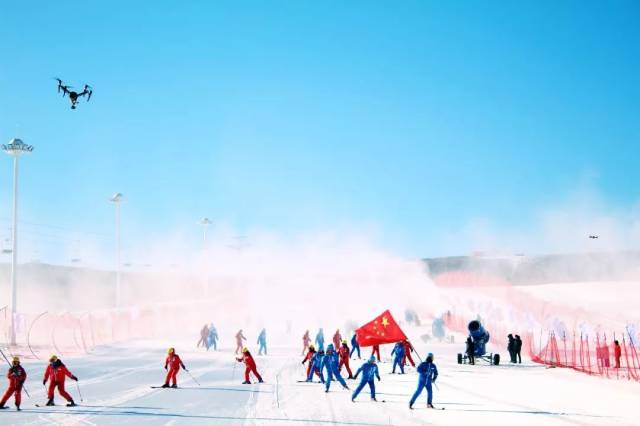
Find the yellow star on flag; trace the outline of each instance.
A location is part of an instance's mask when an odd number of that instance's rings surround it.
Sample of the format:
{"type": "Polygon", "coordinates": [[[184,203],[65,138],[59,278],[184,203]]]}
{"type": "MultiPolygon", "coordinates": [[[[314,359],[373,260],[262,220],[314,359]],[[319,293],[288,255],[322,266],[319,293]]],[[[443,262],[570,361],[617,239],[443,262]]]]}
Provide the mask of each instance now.
{"type": "Polygon", "coordinates": [[[389,325],[389,322],[387,318],[385,317],[383,317],[382,321],[382,325],[386,327],[387,326],[389,325]]]}

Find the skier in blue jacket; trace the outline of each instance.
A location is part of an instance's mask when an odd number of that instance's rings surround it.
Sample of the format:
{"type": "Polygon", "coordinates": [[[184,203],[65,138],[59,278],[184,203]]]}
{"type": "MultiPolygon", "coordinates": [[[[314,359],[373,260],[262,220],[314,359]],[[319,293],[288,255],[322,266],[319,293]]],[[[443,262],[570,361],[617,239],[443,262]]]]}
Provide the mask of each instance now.
{"type": "Polygon", "coordinates": [[[374,379],[377,378],[380,382],[380,378],[375,356],[371,356],[369,360],[365,363],[357,370],[353,379],[357,378],[360,373],[362,373],[362,377],[360,382],[355,390],[352,395],[352,401],[354,401],[364,387],[364,386],[368,384],[370,389],[371,397],[372,401],[377,401],[375,393],[375,384],[374,379]]]}
{"type": "Polygon", "coordinates": [[[329,392],[330,385],[332,380],[336,380],[342,385],[344,389],[349,389],[345,381],[340,374],[339,369],[339,359],[338,355],[334,350],[333,344],[329,344],[324,358],[322,362],[322,368],[326,369],[327,375],[325,383],[325,392],[329,392]]]}
{"type": "Polygon", "coordinates": [[[357,341],[357,335],[358,334],[354,333],[351,339],[351,343],[352,347],[350,354],[350,357],[352,357],[354,352],[357,351],[358,359],[361,359],[360,346],[357,341]]]}
{"type": "Polygon", "coordinates": [[[324,339],[323,330],[324,329],[320,328],[316,336],[315,341],[318,351],[324,351],[324,339]]]}
{"type": "Polygon", "coordinates": [[[258,337],[257,342],[259,345],[259,350],[258,355],[262,355],[264,350],[264,354],[267,355],[266,336],[266,330],[267,329],[263,328],[258,337]]]}
{"type": "Polygon", "coordinates": [[[409,403],[409,408],[412,409],[415,402],[425,387],[427,390],[427,408],[435,408],[432,404],[433,395],[432,388],[432,383],[435,383],[438,376],[438,371],[436,366],[433,362],[434,357],[432,353],[429,353],[425,361],[418,365],[417,370],[419,374],[419,380],[417,388],[409,403]]]}
{"type": "Polygon", "coordinates": [[[396,374],[395,373],[396,366],[399,366],[400,370],[400,374],[404,374],[404,362],[405,351],[404,346],[402,342],[397,342],[394,347],[391,354],[394,358],[392,372],[392,374],[396,374]]]}
{"type": "Polygon", "coordinates": [[[323,350],[318,350],[320,351],[315,352],[311,358],[310,362],[312,366],[307,377],[306,382],[312,382],[314,373],[319,376],[321,383],[325,383],[324,377],[322,369],[325,354],[323,350]]]}
{"type": "Polygon", "coordinates": [[[209,332],[208,339],[209,347],[213,346],[215,351],[216,349],[217,351],[217,345],[218,335],[217,330],[213,323],[211,323],[209,327],[209,332]]]}

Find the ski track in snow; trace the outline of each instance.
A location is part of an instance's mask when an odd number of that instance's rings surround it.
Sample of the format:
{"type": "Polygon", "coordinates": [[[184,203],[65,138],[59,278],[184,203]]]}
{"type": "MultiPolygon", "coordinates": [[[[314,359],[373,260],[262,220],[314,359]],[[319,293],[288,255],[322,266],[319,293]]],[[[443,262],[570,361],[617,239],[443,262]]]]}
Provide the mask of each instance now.
{"type": "MultiPolygon", "coordinates": [[[[455,355],[460,345],[434,344],[427,349],[435,353],[440,375],[434,399],[435,406],[446,407],[444,411],[426,409],[426,392],[420,396],[412,412],[407,405],[417,383],[415,369],[408,366],[406,375],[391,375],[391,362],[379,363],[382,381],[375,383],[379,402],[370,401],[367,386],[353,404],[349,398],[358,381],[347,380],[350,390],[344,390],[336,381],[328,394],[320,383],[299,383],[306,371],[295,348],[274,348],[269,356],[256,356],[258,369],[267,383],[243,385],[244,365],[235,362],[233,352],[178,351],[190,371],[203,386],[197,386],[186,372],[182,371],[178,377],[180,389],[151,389],[150,385],[162,384],[165,375],[163,350],[148,349],[165,346],[154,342],[137,342],[101,348],[91,355],[63,360],[79,378],[84,401],[80,403],[75,382],[67,381],[67,389],[81,406],[70,408],[62,406],[35,408],[34,403],[44,403],[47,397],[43,386],[31,390],[32,399],[23,396],[23,413],[5,410],[0,416],[7,416],[0,423],[14,425],[171,425],[213,424],[226,425],[457,425],[466,423],[548,425],[638,425],[634,411],[640,392],[639,384],[591,377],[563,369],[547,369],[533,364],[490,366],[485,364],[473,366],[455,364],[455,355]]],[[[30,378],[27,385],[32,388],[43,372],[44,364],[29,362],[25,364],[30,378]]],[[[352,360],[352,367],[357,369],[362,361],[352,360]]],[[[425,347],[417,347],[421,353],[427,352],[425,347]]],[[[64,401],[56,395],[56,404],[64,401]]]]}

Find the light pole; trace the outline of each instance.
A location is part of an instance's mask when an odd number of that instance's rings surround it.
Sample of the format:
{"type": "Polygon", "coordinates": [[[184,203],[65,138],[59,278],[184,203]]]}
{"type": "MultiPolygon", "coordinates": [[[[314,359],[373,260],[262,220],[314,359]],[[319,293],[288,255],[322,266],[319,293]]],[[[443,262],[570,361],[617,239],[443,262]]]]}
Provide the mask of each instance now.
{"type": "Polygon", "coordinates": [[[10,345],[16,345],[16,322],[17,288],[17,219],[18,193],[18,163],[19,157],[23,154],[33,152],[33,146],[25,144],[20,139],[14,138],[6,145],[2,144],[2,149],[9,155],[13,157],[14,161],[13,192],[13,217],[12,240],[12,255],[11,278],[11,318],[10,323],[11,327],[10,334],[10,345]]]}
{"type": "Polygon", "coordinates": [[[109,199],[115,205],[116,219],[116,279],[115,298],[115,302],[116,308],[121,308],[121,249],[120,216],[120,205],[124,196],[120,193],[116,193],[109,199]]]}
{"type": "Polygon", "coordinates": [[[207,231],[208,227],[212,224],[212,221],[205,217],[198,222],[203,228],[203,257],[205,264],[205,279],[204,283],[203,294],[205,297],[208,296],[209,274],[209,268],[207,260],[207,231]]]}

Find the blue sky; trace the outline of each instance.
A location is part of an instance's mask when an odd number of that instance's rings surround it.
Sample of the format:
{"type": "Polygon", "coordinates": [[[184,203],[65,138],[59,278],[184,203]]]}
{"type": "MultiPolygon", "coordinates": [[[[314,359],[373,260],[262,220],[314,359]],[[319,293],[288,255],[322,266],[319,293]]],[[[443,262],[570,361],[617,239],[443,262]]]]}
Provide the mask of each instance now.
{"type": "MultiPolygon", "coordinates": [[[[246,235],[259,228],[287,236],[326,230],[373,229],[383,245],[410,256],[466,253],[471,248],[465,241],[442,248],[441,241],[477,219],[514,232],[529,229],[542,208],[560,203],[585,182],[610,205],[620,209],[631,208],[639,198],[640,80],[640,3],[632,1],[596,2],[486,2],[229,1],[79,2],[10,2],[3,5],[0,31],[0,137],[4,142],[17,135],[35,146],[35,152],[21,163],[21,208],[26,238],[42,241],[38,256],[47,258],[67,231],[75,230],[83,238],[109,239],[113,229],[113,209],[106,200],[116,190],[128,197],[122,222],[131,243],[174,229],[199,236],[195,221],[205,215],[246,235]],[[56,93],[54,76],[79,88],[85,81],[95,87],[94,99],[74,110],[56,93]]],[[[0,236],[9,235],[11,163],[7,157],[0,165],[0,236]]]]}

